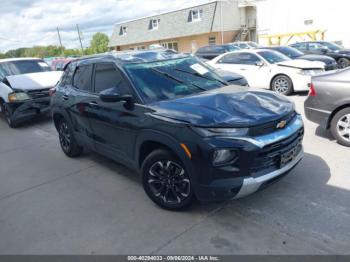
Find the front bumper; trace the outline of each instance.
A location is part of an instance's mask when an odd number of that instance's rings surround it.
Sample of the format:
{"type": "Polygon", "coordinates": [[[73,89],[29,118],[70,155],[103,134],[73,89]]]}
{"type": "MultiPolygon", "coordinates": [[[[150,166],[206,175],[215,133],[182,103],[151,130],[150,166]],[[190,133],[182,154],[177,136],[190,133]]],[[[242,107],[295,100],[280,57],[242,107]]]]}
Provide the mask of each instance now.
{"type": "Polygon", "coordinates": [[[265,175],[255,178],[254,177],[250,177],[243,179],[243,184],[240,190],[234,198],[236,198],[235,199],[244,197],[249,195],[259,190],[263,185],[267,185],[271,183],[280,177],[292,170],[301,160],[304,154],[303,150],[301,150],[299,154],[294,158],[295,159],[282,168],[274,171],[265,175]]]}
{"type": "Polygon", "coordinates": [[[303,151],[301,143],[303,138],[304,131],[301,116],[297,115],[293,121],[285,128],[266,135],[255,137],[227,138],[225,139],[238,140],[245,144],[241,158],[241,163],[237,166],[236,170],[227,168],[224,172],[222,169],[212,169],[208,166],[202,167],[201,172],[202,177],[206,176],[213,178],[207,183],[199,183],[196,187],[196,194],[198,199],[204,201],[220,201],[244,197],[253,193],[271,184],[281,178],[295,167],[301,160],[303,156],[303,151]],[[298,148],[293,154],[293,158],[285,165],[281,165],[281,159],[284,154],[298,148]]]}
{"type": "Polygon", "coordinates": [[[327,71],[333,70],[337,70],[338,69],[338,65],[336,62],[331,64],[326,64],[325,69],[327,71]]]}
{"type": "Polygon", "coordinates": [[[11,118],[12,122],[16,123],[20,123],[30,119],[39,115],[49,113],[50,111],[50,100],[49,96],[44,98],[36,99],[32,99],[27,101],[21,102],[8,103],[4,106],[6,106],[11,118]]]}

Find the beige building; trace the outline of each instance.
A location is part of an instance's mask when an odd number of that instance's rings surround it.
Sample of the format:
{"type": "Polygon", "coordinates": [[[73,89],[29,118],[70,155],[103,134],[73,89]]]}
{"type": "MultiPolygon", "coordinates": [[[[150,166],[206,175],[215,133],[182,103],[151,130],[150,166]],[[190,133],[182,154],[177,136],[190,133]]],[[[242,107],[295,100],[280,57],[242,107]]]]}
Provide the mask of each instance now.
{"type": "Polygon", "coordinates": [[[181,52],[194,52],[200,47],[207,45],[219,44],[232,42],[236,40],[256,40],[256,10],[255,6],[250,4],[230,0],[228,1],[216,1],[184,9],[119,23],[115,25],[109,44],[109,47],[114,50],[143,49],[147,49],[150,45],[159,44],[167,48],[177,50],[181,52]]]}

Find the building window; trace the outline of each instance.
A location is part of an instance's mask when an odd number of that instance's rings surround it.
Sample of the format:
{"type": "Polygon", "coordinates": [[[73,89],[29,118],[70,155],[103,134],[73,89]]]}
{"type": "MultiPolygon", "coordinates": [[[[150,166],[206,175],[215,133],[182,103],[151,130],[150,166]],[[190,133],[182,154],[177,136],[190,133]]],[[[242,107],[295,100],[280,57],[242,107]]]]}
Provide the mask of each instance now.
{"type": "Polygon", "coordinates": [[[200,21],[202,20],[203,10],[191,10],[189,14],[188,21],[189,22],[193,22],[200,21]]]}
{"type": "Polygon", "coordinates": [[[167,49],[171,49],[177,51],[178,51],[178,43],[176,42],[164,42],[166,43],[161,43],[162,46],[167,49]]]}
{"type": "Polygon", "coordinates": [[[209,45],[215,45],[216,43],[216,37],[214,36],[210,37],[209,38],[209,45]]]}
{"type": "Polygon", "coordinates": [[[149,30],[157,30],[159,26],[160,19],[152,19],[151,21],[150,19],[149,30]]]}
{"type": "Polygon", "coordinates": [[[127,27],[125,26],[121,26],[120,29],[119,35],[123,36],[127,34],[127,27]]]}

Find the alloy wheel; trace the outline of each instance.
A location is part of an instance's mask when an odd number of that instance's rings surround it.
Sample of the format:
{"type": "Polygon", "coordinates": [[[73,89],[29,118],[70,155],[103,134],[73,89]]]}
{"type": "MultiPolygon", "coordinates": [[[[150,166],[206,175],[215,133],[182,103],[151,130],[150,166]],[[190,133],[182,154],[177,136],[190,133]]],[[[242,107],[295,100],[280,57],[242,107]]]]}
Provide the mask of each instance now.
{"type": "Polygon", "coordinates": [[[60,143],[62,147],[62,149],[66,152],[68,152],[70,150],[71,144],[71,137],[69,128],[66,122],[64,121],[63,120],[60,124],[59,129],[59,137],[60,143]]]}
{"type": "Polygon", "coordinates": [[[340,60],[339,58],[338,65],[339,63],[339,68],[342,69],[347,67],[348,65],[349,67],[349,60],[348,60],[345,58],[341,58],[340,60]]]}
{"type": "Polygon", "coordinates": [[[350,114],[348,114],[343,116],[338,120],[337,125],[337,131],[339,135],[340,136],[346,141],[350,142],[350,114]]]}
{"type": "Polygon", "coordinates": [[[179,204],[189,197],[191,192],[190,191],[191,189],[190,180],[185,171],[180,165],[172,161],[168,160],[162,160],[154,163],[149,169],[149,174],[148,181],[149,187],[154,196],[160,199],[167,204],[179,204]]]}
{"type": "Polygon", "coordinates": [[[289,84],[287,80],[284,78],[277,78],[274,82],[273,84],[273,88],[276,92],[284,94],[284,93],[288,92],[289,88],[289,84]]]}

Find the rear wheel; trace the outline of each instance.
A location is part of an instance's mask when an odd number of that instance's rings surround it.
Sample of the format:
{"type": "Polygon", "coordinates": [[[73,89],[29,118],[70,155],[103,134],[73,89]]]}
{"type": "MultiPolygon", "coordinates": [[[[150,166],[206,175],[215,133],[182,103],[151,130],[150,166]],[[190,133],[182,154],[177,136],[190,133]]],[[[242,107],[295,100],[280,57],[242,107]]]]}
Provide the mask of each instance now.
{"type": "Polygon", "coordinates": [[[178,210],[189,206],[192,202],[194,197],[192,190],[191,181],[188,173],[187,173],[183,164],[179,159],[170,152],[162,149],[159,149],[152,152],[144,161],[142,165],[142,179],[144,190],[153,202],[165,209],[172,210],[178,210]]]}
{"type": "Polygon", "coordinates": [[[276,92],[285,95],[290,95],[292,92],[293,94],[293,84],[291,80],[288,76],[284,75],[278,75],[272,80],[271,85],[271,89],[276,92]]]}
{"type": "Polygon", "coordinates": [[[82,153],[83,149],[81,146],[79,146],[75,139],[73,134],[72,129],[68,123],[63,117],[59,122],[58,127],[59,139],[61,147],[63,151],[66,155],[70,157],[74,157],[78,156],[82,153]]]}
{"type": "Polygon", "coordinates": [[[0,101],[0,116],[5,119],[9,126],[9,127],[14,128],[18,126],[16,124],[12,119],[11,113],[6,109],[5,103],[1,100],[0,101]]]}
{"type": "Polygon", "coordinates": [[[350,108],[346,108],[338,112],[333,118],[331,124],[331,131],[334,137],[335,137],[339,144],[350,147],[350,108]]]}
{"type": "Polygon", "coordinates": [[[345,58],[341,58],[338,60],[338,64],[339,68],[345,68],[349,66],[350,64],[350,63],[349,59],[345,58]]]}

